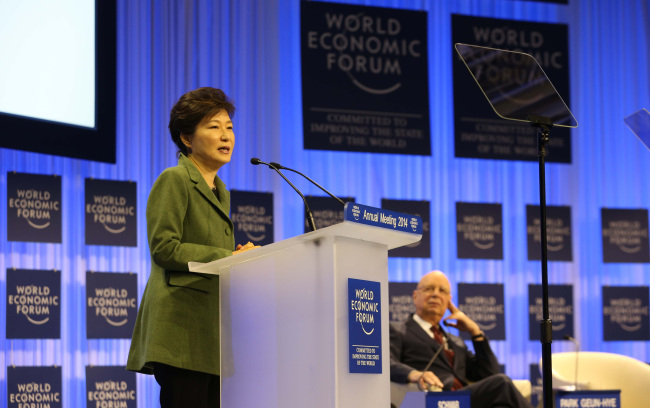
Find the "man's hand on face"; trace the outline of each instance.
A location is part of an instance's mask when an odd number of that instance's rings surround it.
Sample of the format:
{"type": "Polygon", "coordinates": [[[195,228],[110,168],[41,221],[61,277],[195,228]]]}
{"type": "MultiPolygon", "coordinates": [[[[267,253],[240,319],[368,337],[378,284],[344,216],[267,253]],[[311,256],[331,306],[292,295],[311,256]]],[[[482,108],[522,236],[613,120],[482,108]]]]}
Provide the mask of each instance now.
{"type": "Polygon", "coordinates": [[[445,326],[453,327],[461,331],[468,332],[471,336],[475,336],[481,334],[482,332],[479,326],[463,312],[459,309],[450,301],[448,308],[451,314],[442,320],[445,326]]]}

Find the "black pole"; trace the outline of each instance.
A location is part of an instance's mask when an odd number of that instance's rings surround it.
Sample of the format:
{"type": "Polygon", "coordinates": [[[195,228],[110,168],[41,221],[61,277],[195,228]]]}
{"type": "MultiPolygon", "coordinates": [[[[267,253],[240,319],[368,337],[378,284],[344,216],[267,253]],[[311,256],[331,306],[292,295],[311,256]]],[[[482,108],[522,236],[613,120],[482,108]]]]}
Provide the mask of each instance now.
{"type": "Polygon", "coordinates": [[[540,340],[542,344],[542,369],[543,391],[543,408],[553,408],[552,374],[552,355],[551,351],[552,335],[552,321],[550,320],[548,300],[548,273],[546,207],[545,184],[545,167],[546,145],[549,140],[549,135],[552,122],[545,118],[535,118],[531,120],[531,125],[539,128],[538,134],[539,178],[540,200],[540,218],[541,252],[542,278],[543,319],[540,322],[540,340]]]}

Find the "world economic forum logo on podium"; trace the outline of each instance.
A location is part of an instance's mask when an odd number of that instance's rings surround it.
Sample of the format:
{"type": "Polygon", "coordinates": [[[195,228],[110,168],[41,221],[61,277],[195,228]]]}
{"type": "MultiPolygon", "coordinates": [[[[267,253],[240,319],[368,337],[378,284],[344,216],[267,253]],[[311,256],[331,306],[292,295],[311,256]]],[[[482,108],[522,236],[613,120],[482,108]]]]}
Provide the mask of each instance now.
{"type": "Polygon", "coordinates": [[[354,219],[358,221],[360,216],[360,207],[357,205],[353,205],[351,210],[353,215],[354,219]]]}
{"type": "Polygon", "coordinates": [[[410,221],[410,225],[413,232],[417,232],[419,223],[419,219],[416,217],[412,217],[410,221]]]}
{"type": "Polygon", "coordinates": [[[349,351],[350,373],[361,373],[382,374],[381,336],[381,300],[380,283],[376,282],[349,278],[348,283],[349,327],[349,351]]]}

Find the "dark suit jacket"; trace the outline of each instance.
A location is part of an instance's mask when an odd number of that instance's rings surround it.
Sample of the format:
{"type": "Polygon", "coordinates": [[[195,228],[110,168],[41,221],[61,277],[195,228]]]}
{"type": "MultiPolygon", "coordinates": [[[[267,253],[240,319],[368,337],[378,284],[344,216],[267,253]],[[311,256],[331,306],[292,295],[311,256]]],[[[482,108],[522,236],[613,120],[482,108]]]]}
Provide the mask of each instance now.
{"type": "Polygon", "coordinates": [[[126,369],[152,375],[154,362],[162,363],[176,367],[218,375],[220,370],[219,305],[219,280],[217,276],[188,273],[188,261],[209,262],[232,255],[234,247],[233,224],[229,218],[230,196],[223,182],[216,176],[218,200],[197,169],[187,157],[181,156],[176,167],[166,169],[158,178],[152,187],[147,204],[147,232],[151,256],[151,271],[141,302],[134,330],[126,369]]]}
{"type": "MultiPolygon", "coordinates": [[[[407,374],[413,370],[423,370],[441,345],[431,338],[411,316],[405,323],[390,323],[390,346],[391,362],[390,366],[391,382],[407,383],[407,374]]],[[[465,385],[470,381],[478,381],[499,372],[498,362],[490,347],[488,340],[473,342],[476,355],[472,354],[467,348],[464,342],[460,337],[447,333],[448,345],[455,351],[454,366],[450,365],[444,353],[440,353],[430,369],[443,383],[445,390],[450,390],[453,384],[454,373],[465,385]]]]}

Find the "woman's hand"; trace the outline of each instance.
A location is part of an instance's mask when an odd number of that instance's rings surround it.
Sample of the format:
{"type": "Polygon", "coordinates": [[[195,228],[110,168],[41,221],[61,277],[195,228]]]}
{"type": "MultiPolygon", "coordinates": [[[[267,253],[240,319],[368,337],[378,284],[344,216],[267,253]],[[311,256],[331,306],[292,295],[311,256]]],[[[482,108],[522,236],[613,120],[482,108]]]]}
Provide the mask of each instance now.
{"type": "Polygon", "coordinates": [[[233,251],[233,255],[236,254],[244,252],[255,248],[259,248],[261,246],[257,245],[257,246],[252,243],[249,241],[244,245],[238,244],[235,251],[233,251]]]}

